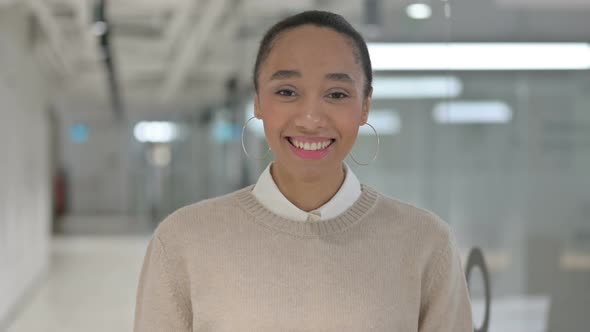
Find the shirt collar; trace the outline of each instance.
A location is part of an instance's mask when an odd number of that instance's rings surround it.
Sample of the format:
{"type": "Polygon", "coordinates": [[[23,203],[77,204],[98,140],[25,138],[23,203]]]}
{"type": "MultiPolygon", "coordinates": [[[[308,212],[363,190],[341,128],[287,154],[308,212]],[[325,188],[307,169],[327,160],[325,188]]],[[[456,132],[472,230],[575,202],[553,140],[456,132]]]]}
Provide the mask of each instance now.
{"type": "Polygon", "coordinates": [[[333,218],[348,210],[361,195],[361,186],[359,180],[344,162],[345,177],[344,182],[338,191],[329,201],[319,208],[310,212],[305,211],[300,209],[287,199],[278,188],[272,177],[270,170],[271,164],[269,164],[260,176],[252,191],[257,200],[267,209],[280,216],[288,219],[300,221],[315,221],[333,218]]]}

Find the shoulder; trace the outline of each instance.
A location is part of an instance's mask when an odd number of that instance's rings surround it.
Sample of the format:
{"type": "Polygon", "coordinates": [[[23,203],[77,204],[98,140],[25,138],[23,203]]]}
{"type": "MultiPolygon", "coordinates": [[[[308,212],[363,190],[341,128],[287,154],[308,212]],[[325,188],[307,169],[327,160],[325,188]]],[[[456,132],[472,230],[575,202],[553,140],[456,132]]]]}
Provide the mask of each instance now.
{"type": "Polygon", "coordinates": [[[407,237],[426,247],[433,246],[431,249],[447,246],[452,241],[452,232],[449,224],[433,212],[379,192],[368,186],[364,185],[362,186],[377,193],[378,198],[374,213],[381,217],[381,218],[388,227],[393,228],[396,234],[403,234],[407,237]]]}
{"type": "Polygon", "coordinates": [[[200,232],[206,231],[206,228],[213,225],[225,216],[238,215],[243,212],[239,206],[237,198],[253,188],[251,185],[224,195],[203,200],[180,208],[172,213],[161,222],[153,234],[164,242],[169,242],[175,238],[193,234],[197,231],[200,232]]]}

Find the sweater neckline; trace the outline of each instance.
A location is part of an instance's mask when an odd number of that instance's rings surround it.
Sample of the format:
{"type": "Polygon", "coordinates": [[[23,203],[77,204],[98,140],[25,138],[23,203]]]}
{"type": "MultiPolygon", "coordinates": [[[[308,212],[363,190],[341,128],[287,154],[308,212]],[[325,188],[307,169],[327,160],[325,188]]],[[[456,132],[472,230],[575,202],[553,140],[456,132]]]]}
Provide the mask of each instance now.
{"type": "Polygon", "coordinates": [[[351,207],[341,214],[333,218],[315,221],[298,221],[285,218],[276,214],[269,210],[260,203],[252,193],[253,184],[240,190],[236,193],[238,202],[250,215],[254,217],[254,221],[265,226],[277,231],[301,237],[319,237],[344,232],[353,225],[361,221],[376,203],[378,194],[375,190],[368,186],[361,184],[361,194],[351,207]]]}

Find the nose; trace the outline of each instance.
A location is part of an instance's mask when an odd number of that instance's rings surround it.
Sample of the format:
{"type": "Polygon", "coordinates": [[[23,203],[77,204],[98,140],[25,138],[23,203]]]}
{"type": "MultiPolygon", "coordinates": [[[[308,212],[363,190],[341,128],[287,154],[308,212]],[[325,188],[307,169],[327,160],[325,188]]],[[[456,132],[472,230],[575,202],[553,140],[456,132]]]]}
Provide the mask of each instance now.
{"type": "Polygon", "coordinates": [[[325,115],[323,111],[322,106],[320,102],[307,97],[307,100],[303,100],[301,104],[297,115],[295,119],[295,124],[300,130],[313,132],[325,127],[326,121],[325,115]]]}

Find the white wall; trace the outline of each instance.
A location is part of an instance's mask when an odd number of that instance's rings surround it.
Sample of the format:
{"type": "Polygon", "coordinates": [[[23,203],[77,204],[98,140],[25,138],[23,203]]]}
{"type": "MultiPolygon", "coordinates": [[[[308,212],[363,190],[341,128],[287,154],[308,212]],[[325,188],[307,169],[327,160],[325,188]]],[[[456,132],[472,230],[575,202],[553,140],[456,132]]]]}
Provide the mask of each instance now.
{"type": "Polygon", "coordinates": [[[39,68],[31,55],[27,41],[27,20],[23,12],[17,8],[8,9],[0,7],[0,78],[0,330],[14,312],[15,306],[32,286],[37,278],[43,275],[48,263],[51,211],[50,182],[50,136],[46,92],[39,68]]]}

